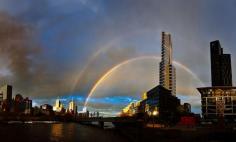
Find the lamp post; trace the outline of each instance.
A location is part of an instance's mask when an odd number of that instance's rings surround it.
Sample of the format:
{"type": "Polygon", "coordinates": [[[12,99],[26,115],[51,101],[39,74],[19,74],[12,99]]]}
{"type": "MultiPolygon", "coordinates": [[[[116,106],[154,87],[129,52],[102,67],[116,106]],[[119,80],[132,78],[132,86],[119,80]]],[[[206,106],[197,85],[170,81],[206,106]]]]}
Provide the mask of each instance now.
{"type": "Polygon", "coordinates": [[[153,129],[154,127],[154,117],[158,115],[159,113],[159,112],[155,110],[152,112],[153,122],[153,129]]]}

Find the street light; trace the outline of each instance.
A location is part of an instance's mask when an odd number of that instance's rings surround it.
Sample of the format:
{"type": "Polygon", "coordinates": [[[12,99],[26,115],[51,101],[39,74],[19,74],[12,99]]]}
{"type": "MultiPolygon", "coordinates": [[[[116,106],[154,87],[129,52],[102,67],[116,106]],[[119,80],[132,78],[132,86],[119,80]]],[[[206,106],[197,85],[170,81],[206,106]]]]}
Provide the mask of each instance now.
{"type": "Polygon", "coordinates": [[[156,110],[155,109],[152,113],[153,121],[153,129],[154,127],[154,116],[156,116],[160,113],[156,110]]]}
{"type": "Polygon", "coordinates": [[[153,116],[157,116],[159,112],[155,110],[154,110],[152,114],[153,116]]]}

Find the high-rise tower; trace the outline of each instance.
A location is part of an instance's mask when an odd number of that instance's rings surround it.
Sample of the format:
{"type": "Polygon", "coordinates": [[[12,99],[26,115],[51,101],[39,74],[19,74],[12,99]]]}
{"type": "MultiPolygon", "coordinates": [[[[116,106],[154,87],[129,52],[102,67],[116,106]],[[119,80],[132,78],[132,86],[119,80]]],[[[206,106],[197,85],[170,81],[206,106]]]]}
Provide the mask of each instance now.
{"type": "Polygon", "coordinates": [[[229,120],[230,121],[234,120],[236,117],[236,105],[235,101],[236,95],[236,87],[232,87],[232,78],[231,59],[231,55],[229,54],[224,54],[220,44],[219,40],[218,40],[210,42],[211,70],[212,86],[210,87],[205,87],[197,88],[198,90],[201,94],[201,106],[202,114],[203,118],[211,121],[215,121],[216,119],[220,120],[224,117],[225,122],[229,120]]]}
{"type": "Polygon", "coordinates": [[[175,68],[172,64],[172,46],[171,35],[169,33],[163,32],[162,33],[162,45],[161,54],[160,71],[160,77],[159,81],[160,85],[161,85],[167,89],[171,90],[172,94],[172,95],[176,95],[176,73],[175,68]]]}
{"type": "Polygon", "coordinates": [[[210,43],[211,59],[211,72],[212,86],[232,86],[232,73],[231,62],[231,58],[230,54],[223,54],[223,47],[222,49],[219,40],[215,40],[217,41],[213,41],[210,43]]]}

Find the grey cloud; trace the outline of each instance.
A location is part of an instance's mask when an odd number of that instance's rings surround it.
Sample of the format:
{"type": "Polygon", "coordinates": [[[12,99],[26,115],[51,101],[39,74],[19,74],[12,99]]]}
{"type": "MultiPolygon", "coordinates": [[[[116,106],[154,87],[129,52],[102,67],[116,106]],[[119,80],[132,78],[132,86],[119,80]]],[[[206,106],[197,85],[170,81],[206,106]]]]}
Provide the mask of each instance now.
{"type": "Polygon", "coordinates": [[[36,96],[38,97],[54,95],[61,95],[69,90],[69,86],[70,78],[69,74],[62,74],[59,72],[51,71],[46,61],[42,59],[42,55],[44,52],[40,46],[34,38],[36,36],[34,31],[32,27],[24,24],[20,22],[14,18],[5,13],[0,13],[0,54],[1,66],[0,70],[9,73],[0,74],[1,84],[7,83],[13,85],[14,90],[15,94],[17,92],[21,93],[26,96],[30,96],[32,97],[36,96]],[[63,82],[67,82],[66,84],[63,82]]]}

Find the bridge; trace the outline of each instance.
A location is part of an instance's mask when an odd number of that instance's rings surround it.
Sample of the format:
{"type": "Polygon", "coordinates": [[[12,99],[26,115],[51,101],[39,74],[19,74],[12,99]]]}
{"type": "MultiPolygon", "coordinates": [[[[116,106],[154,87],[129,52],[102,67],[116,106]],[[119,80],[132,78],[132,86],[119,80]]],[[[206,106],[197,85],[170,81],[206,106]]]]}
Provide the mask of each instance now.
{"type": "Polygon", "coordinates": [[[144,122],[141,120],[139,120],[135,118],[127,117],[104,117],[106,118],[100,117],[90,117],[88,118],[78,118],[75,120],[79,123],[84,124],[92,124],[92,122],[98,122],[98,126],[100,127],[104,127],[104,123],[106,122],[110,122],[114,124],[115,125],[119,124],[120,125],[126,125],[137,124],[141,124],[144,122]]]}

